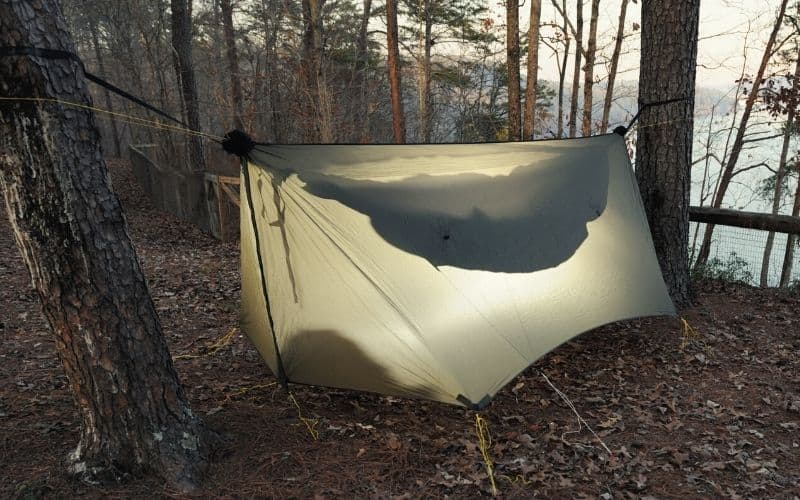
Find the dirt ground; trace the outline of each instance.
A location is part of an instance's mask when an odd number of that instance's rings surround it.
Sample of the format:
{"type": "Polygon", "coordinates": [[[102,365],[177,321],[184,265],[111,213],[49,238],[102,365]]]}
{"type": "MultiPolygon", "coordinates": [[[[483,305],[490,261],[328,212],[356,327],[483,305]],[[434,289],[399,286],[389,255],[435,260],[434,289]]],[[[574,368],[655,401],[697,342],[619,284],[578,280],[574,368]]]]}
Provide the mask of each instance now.
{"type": "MultiPolygon", "coordinates": [[[[795,293],[709,283],[699,285],[695,307],[682,313],[697,334],[689,335],[676,319],[652,319],[614,324],[589,332],[555,350],[509,384],[483,413],[492,436],[490,450],[499,496],[510,498],[667,498],[708,497],[797,499],[800,495],[800,297],[795,293]],[[569,398],[585,421],[579,424],[575,414],[546,381],[544,375],[569,398]]],[[[475,412],[436,403],[314,387],[292,387],[295,397],[320,438],[314,441],[294,406],[246,338],[237,332],[231,343],[211,355],[208,346],[237,326],[239,286],[238,243],[222,243],[150,207],[123,163],[113,163],[114,184],[125,205],[130,228],[174,356],[178,370],[194,408],[215,429],[229,436],[229,443],[217,452],[200,497],[345,498],[466,498],[491,495],[491,488],[475,435],[475,412]]],[[[0,219],[0,498],[59,498],[79,496],[119,498],[182,497],[154,477],[96,487],[69,479],[64,472],[64,458],[77,442],[79,421],[51,337],[4,215],[0,219]]]]}

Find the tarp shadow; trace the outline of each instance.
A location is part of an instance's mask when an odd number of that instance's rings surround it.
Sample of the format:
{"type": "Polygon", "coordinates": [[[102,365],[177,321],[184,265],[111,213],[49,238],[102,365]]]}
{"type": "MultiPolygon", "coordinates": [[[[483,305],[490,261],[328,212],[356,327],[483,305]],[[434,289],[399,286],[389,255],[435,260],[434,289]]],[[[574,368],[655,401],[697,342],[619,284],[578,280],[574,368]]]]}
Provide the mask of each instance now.
{"type": "Polygon", "coordinates": [[[593,158],[587,154],[582,158],[572,157],[569,165],[555,158],[518,166],[507,175],[492,176],[476,173],[465,173],[450,175],[419,175],[395,181],[358,180],[312,172],[298,173],[308,192],[322,198],[335,200],[369,217],[376,232],[393,246],[426,259],[434,266],[451,266],[464,269],[514,273],[527,273],[557,266],[571,257],[588,235],[587,224],[601,215],[606,208],[609,179],[608,158],[593,158]]]}

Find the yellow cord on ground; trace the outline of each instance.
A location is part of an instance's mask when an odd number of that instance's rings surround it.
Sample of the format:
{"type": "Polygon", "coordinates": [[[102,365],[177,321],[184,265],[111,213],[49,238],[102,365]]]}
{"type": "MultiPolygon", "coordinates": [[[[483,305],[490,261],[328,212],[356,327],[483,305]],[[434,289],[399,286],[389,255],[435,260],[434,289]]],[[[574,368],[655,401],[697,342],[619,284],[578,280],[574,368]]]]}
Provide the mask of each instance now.
{"type": "Polygon", "coordinates": [[[194,359],[203,356],[209,356],[213,355],[223,348],[230,344],[234,337],[237,331],[237,327],[234,326],[229,329],[227,333],[226,333],[216,341],[206,347],[206,352],[202,354],[189,354],[174,356],[173,360],[194,359]]]}
{"type": "Polygon", "coordinates": [[[497,476],[508,481],[511,485],[515,485],[519,483],[526,486],[532,483],[533,481],[525,479],[522,475],[519,474],[513,477],[506,475],[497,476]]]}
{"type": "Polygon", "coordinates": [[[318,422],[317,420],[304,417],[302,413],[301,407],[291,392],[289,394],[289,398],[296,408],[298,414],[298,418],[306,427],[313,440],[318,440],[319,436],[319,432],[315,428],[318,422]]]}
{"type": "Polygon", "coordinates": [[[697,337],[699,335],[696,331],[688,322],[685,318],[681,317],[680,319],[682,323],[683,327],[683,332],[681,344],[680,348],[683,349],[687,346],[690,340],[697,337]]]}
{"type": "Polygon", "coordinates": [[[493,495],[496,496],[498,493],[494,477],[493,467],[493,463],[489,454],[489,449],[491,446],[491,437],[486,420],[477,412],[475,415],[475,428],[478,439],[479,449],[481,453],[491,486],[493,495]]]}

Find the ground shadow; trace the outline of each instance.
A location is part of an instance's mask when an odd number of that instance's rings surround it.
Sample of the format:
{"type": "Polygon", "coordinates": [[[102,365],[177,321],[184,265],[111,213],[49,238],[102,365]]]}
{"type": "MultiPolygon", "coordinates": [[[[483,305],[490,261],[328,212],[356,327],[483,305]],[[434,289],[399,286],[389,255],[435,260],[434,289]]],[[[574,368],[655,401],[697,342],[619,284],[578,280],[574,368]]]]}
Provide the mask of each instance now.
{"type": "Polygon", "coordinates": [[[507,175],[492,176],[474,173],[450,175],[419,175],[396,181],[384,182],[360,180],[308,172],[299,173],[306,190],[316,196],[337,201],[369,217],[376,232],[393,246],[426,259],[434,266],[451,266],[465,269],[515,273],[526,273],[556,266],[570,258],[588,235],[586,224],[601,215],[606,208],[609,171],[607,160],[585,154],[569,163],[553,159],[518,166],[507,175]]]}

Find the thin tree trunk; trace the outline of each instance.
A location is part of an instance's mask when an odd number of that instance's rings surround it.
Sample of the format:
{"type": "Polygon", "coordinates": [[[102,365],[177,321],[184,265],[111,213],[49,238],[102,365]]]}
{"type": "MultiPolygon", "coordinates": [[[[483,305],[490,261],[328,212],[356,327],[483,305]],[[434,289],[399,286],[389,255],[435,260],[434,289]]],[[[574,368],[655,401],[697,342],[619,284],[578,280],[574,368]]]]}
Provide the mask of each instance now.
{"type": "MultiPolygon", "coordinates": [[[[778,214],[783,196],[783,182],[785,178],[789,148],[791,142],[792,134],[794,130],[795,106],[789,106],[784,131],[782,148],[777,171],[772,210],[772,214],[778,214]]],[[[769,232],[766,242],[762,260],[762,266],[760,276],[760,287],[768,287],[768,280],[771,254],[773,249],[775,233],[769,232]]],[[[800,57],[798,57],[792,82],[792,94],[797,95],[800,90],[800,57]]]]}
{"type": "Polygon", "coordinates": [[[675,95],[686,96],[687,100],[661,106],[647,108],[642,111],[636,149],[636,175],[662,273],[672,298],[678,308],[690,304],[688,252],[690,175],[692,156],[694,95],[697,51],[697,36],[700,0],[650,0],[642,4],[642,20],[639,95],[643,102],[652,102],[668,99],[675,95]],[[668,127],[653,127],[647,125],[664,122],[673,123],[668,127]]]}
{"type": "Polygon", "coordinates": [[[406,141],[405,116],[403,106],[398,37],[397,7],[396,0],[386,0],[387,22],[387,66],[388,78],[390,86],[392,117],[393,134],[395,143],[403,145],[406,141]]]}
{"type": "Polygon", "coordinates": [[[564,113],[563,109],[564,93],[564,89],[569,52],[571,40],[568,30],[568,21],[566,16],[566,11],[567,7],[566,0],[562,0],[562,11],[565,15],[563,16],[562,33],[564,37],[564,53],[560,68],[559,75],[558,106],[558,123],[557,138],[562,138],[564,134],[564,113]]]}
{"type": "Polygon", "coordinates": [[[584,75],[584,88],[582,131],[584,137],[592,135],[592,116],[594,73],[593,71],[595,62],[597,42],[596,44],[597,26],[600,0],[592,0],[591,7],[590,28],[585,62],[584,75]]]}
{"type": "Polygon", "coordinates": [[[621,5],[617,31],[609,72],[605,98],[604,102],[601,127],[601,131],[604,133],[608,131],[609,125],[610,110],[612,105],[615,82],[624,34],[624,28],[625,24],[627,7],[629,0],[622,0],[621,5]]]}
{"type": "MultiPolygon", "coordinates": [[[[173,62],[178,79],[183,109],[185,110],[187,123],[192,130],[200,130],[199,103],[192,56],[192,35],[191,0],[171,0],[172,13],[171,18],[173,54],[173,62]]],[[[188,163],[185,168],[189,171],[205,171],[205,162],[201,137],[191,134],[187,139],[187,151],[188,163]]]]}
{"type": "MultiPolygon", "coordinates": [[[[577,0],[576,29],[576,34],[575,39],[576,45],[576,49],[573,74],[569,121],[569,137],[575,137],[576,133],[578,106],[578,99],[580,83],[581,58],[582,48],[583,16],[583,0],[577,0]]],[[[566,10],[564,13],[566,18],[566,10]]]]}
{"type": "Polygon", "coordinates": [[[327,85],[323,63],[324,49],[322,41],[323,24],[322,17],[322,10],[325,0],[303,0],[302,4],[305,27],[303,41],[304,63],[307,76],[307,86],[310,97],[311,109],[309,115],[315,122],[311,128],[312,134],[310,138],[311,142],[333,143],[333,128],[332,105],[327,85]]]}
{"type": "MultiPolygon", "coordinates": [[[[98,30],[96,21],[92,16],[89,27],[93,46],[99,70],[99,76],[103,78],[107,78],[102,50],[100,46],[98,30]]],[[[118,159],[121,155],[121,146],[119,133],[115,116],[111,114],[108,116],[112,132],[112,138],[114,146],[114,156],[118,159]]],[[[103,88],[104,97],[106,109],[113,113],[114,109],[110,93],[107,88],[103,88]]]]}
{"type": "Polygon", "coordinates": [[[231,96],[234,112],[233,126],[240,130],[244,129],[242,117],[243,103],[243,95],[240,75],[239,70],[238,58],[233,21],[233,9],[232,0],[220,0],[220,6],[222,17],[224,36],[226,48],[226,55],[231,86],[231,96]]]}
{"type": "MultiPolygon", "coordinates": [[[[156,474],[187,490],[196,485],[207,466],[208,436],[199,418],[191,412],[175,370],[136,253],[128,235],[122,208],[110,185],[108,174],[98,147],[100,139],[91,111],[45,103],[22,102],[0,108],[0,185],[15,238],[56,339],[56,347],[83,423],[78,447],[68,456],[69,471],[87,480],[120,479],[126,474],[156,474]]],[[[0,59],[0,78],[8,96],[28,97],[32,95],[92,105],[79,65],[71,60],[18,57],[0,59]]],[[[0,45],[40,46],[45,39],[49,48],[75,52],[56,0],[0,0],[0,45]]]]}
{"type": "Polygon", "coordinates": [[[265,81],[264,86],[268,95],[270,126],[272,141],[279,144],[286,142],[287,134],[285,122],[282,116],[282,103],[276,70],[278,32],[284,16],[284,9],[273,9],[273,3],[268,0],[262,0],[262,21],[264,25],[265,47],[265,81]]]}
{"type": "Polygon", "coordinates": [[[360,127],[360,131],[357,135],[361,142],[366,143],[370,142],[369,137],[370,123],[368,88],[367,90],[368,82],[367,74],[369,69],[368,30],[368,26],[371,13],[371,6],[372,0],[363,0],[363,9],[357,47],[358,52],[356,69],[358,76],[358,87],[360,92],[358,106],[358,122],[354,128],[357,131],[360,127]]]}
{"type": "Polygon", "coordinates": [[[430,112],[431,96],[430,85],[431,69],[432,25],[431,0],[421,0],[423,7],[423,18],[424,28],[420,33],[420,45],[422,49],[422,53],[419,58],[418,77],[418,103],[419,125],[419,142],[426,143],[431,143],[431,123],[430,112]]]}
{"type": "Polygon", "coordinates": [[[506,48],[508,107],[508,141],[519,141],[521,136],[520,105],[520,56],[519,33],[519,0],[506,0],[507,27],[506,48]]]}
{"type": "MultiPolygon", "coordinates": [[[[536,88],[538,77],[538,60],[539,28],[541,13],[541,0],[530,0],[531,2],[528,36],[528,46],[527,67],[524,114],[523,125],[523,140],[533,140],[534,136],[536,97],[537,98],[536,88]]],[[[560,82],[563,82],[563,77],[560,76],[560,82]]]]}
{"type": "MultiPolygon", "coordinates": [[[[798,236],[794,234],[789,234],[787,237],[787,241],[781,275],[780,282],[780,287],[787,287],[790,283],[792,273],[796,244],[797,246],[798,236]]],[[[800,216],[800,175],[797,180],[797,184],[794,196],[794,202],[791,215],[795,217],[800,216]]]]}
{"type": "MultiPolygon", "coordinates": [[[[779,12],[763,54],[758,71],[753,81],[753,87],[748,95],[730,155],[724,167],[712,206],[717,208],[721,206],[731,180],[744,143],[744,137],[749,119],[767,66],[773,54],[773,49],[777,35],[782,23],[788,0],[782,0],[779,12]]],[[[708,224],[705,230],[702,244],[698,254],[697,264],[706,264],[709,255],[714,225],[708,224]]]]}

